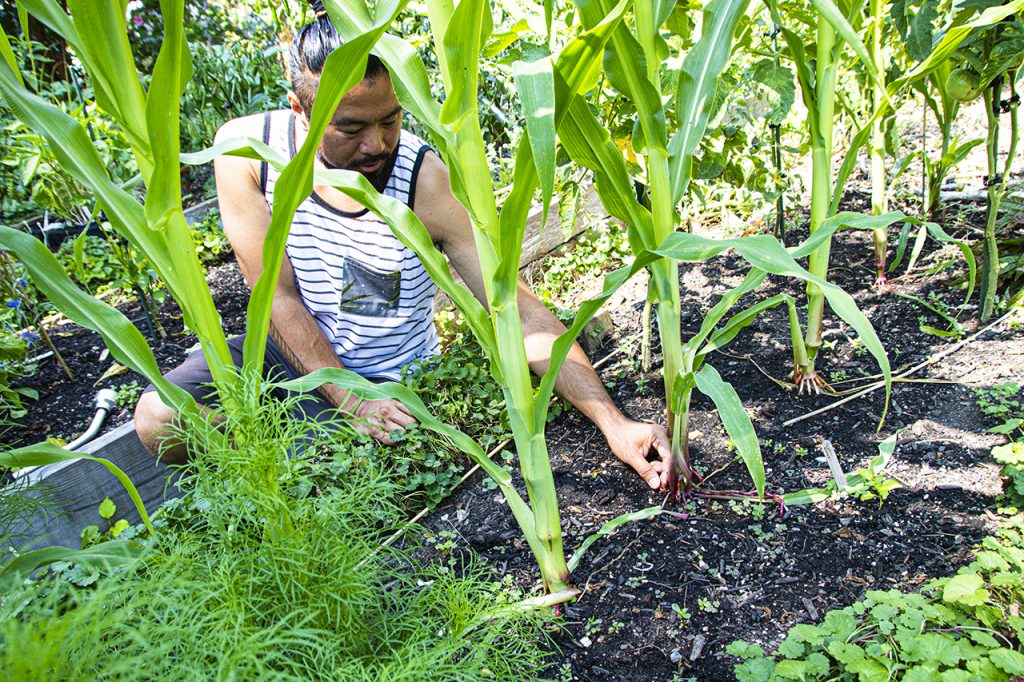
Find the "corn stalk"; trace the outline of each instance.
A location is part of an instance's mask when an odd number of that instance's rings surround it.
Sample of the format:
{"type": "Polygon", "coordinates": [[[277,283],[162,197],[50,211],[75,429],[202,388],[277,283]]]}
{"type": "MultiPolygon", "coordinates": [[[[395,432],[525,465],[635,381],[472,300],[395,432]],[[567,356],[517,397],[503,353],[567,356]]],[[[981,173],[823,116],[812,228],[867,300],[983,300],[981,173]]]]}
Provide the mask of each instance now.
{"type": "MultiPolygon", "coordinates": [[[[197,333],[218,385],[230,389],[236,381],[220,320],[205,282],[204,271],[196,256],[181,204],[178,156],[178,101],[192,70],[183,32],[183,1],[163,0],[165,33],[148,92],[142,89],[127,38],[124,12],[120,4],[90,0],[70,0],[67,14],[55,0],[24,0],[18,4],[67,41],[86,70],[98,104],[121,126],[135,156],[147,192],[144,205],[112,181],[87,132],[74,119],[26,89],[6,33],[0,41],[0,94],[16,118],[43,137],[66,172],[89,189],[117,232],[147,257],[182,309],[185,324],[197,333]]],[[[90,304],[91,298],[76,289],[58,264],[37,241],[8,228],[0,228],[0,248],[15,252],[43,293],[74,321],[100,332],[116,359],[152,380],[163,400],[180,411],[195,415],[195,405],[190,396],[161,379],[159,369],[143,336],[114,309],[90,304]]]]}
{"type": "Polygon", "coordinates": [[[986,111],[987,131],[986,142],[988,174],[986,178],[987,203],[985,231],[983,240],[981,282],[980,286],[981,304],[980,319],[985,322],[992,316],[997,288],[1000,268],[998,242],[996,236],[996,227],[1000,205],[1009,188],[1009,177],[1019,141],[1019,105],[1012,78],[1008,79],[1011,97],[1005,108],[1010,117],[1010,136],[1005,163],[1000,167],[998,156],[999,150],[999,117],[1004,110],[1001,98],[1004,84],[1003,75],[999,73],[985,89],[984,103],[986,111]]]}

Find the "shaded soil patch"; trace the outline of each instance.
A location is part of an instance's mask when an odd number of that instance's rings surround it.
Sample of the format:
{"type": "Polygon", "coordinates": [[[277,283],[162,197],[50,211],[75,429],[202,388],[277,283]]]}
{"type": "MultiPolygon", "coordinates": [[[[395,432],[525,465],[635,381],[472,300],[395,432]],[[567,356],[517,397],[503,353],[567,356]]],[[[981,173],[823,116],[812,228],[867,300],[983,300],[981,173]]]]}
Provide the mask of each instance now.
{"type": "MultiPolygon", "coordinates": [[[[31,444],[50,437],[61,437],[70,442],[87,428],[95,413],[95,394],[101,388],[116,389],[134,382],[141,387],[147,383],[143,377],[130,371],[101,379],[117,362],[106,350],[100,334],[66,321],[49,330],[55,345],[76,376],[70,381],[52,357],[40,361],[34,374],[18,384],[33,388],[39,392],[39,400],[26,401],[27,414],[3,438],[6,447],[17,447],[31,444]]],[[[147,322],[141,307],[136,301],[119,306],[119,310],[145,334],[161,370],[166,371],[178,365],[197,342],[196,336],[183,328],[181,310],[169,295],[159,307],[159,319],[168,335],[166,339],[154,339],[147,334],[147,322]]],[[[236,263],[232,261],[211,268],[207,280],[226,332],[235,335],[244,331],[249,292],[236,263]]],[[[133,417],[134,401],[113,411],[104,429],[125,423],[133,417]]]]}

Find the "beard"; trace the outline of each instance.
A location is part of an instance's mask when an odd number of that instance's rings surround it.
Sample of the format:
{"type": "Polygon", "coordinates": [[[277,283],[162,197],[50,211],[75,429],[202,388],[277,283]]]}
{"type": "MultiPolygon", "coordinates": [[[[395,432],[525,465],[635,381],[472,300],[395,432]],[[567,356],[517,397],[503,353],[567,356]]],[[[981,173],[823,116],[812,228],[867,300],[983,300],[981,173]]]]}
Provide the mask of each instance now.
{"type": "Polygon", "coordinates": [[[390,152],[377,155],[364,157],[360,159],[351,161],[347,168],[350,170],[354,170],[361,173],[379,193],[384,193],[398,157],[398,145],[390,152]],[[373,163],[377,161],[383,162],[379,169],[373,172],[364,172],[359,170],[359,166],[373,163]]]}

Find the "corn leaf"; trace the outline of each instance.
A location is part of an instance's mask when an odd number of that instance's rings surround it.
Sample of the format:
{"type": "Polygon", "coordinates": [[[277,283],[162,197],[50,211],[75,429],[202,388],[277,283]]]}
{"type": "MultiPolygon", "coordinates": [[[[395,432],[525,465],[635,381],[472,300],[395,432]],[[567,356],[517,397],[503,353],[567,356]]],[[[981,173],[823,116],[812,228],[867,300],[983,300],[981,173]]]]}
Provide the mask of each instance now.
{"type": "Polygon", "coordinates": [[[144,376],[153,383],[165,403],[181,411],[194,411],[194,401],[186,392],[163,379],[158,365],[143,335],[120,312],[78,288],[71,280],[55,257],[38,239],[8,227],[0,226],[0,249],[13,252],[29,272],[34,283],[55,306],[76,323],[99,333],[117,361],[144,376]]]}
{"type": "Polygon", "coordinates": [[[9,69],[15,76],[19,85],[24,87],[24,81],[21,75],[16,56],[14,55],[7,32],[2,32],[2,38],[0,38],[0,55],[6,63],[9,69]]]}
{"type": "MultiPolygon", "coordinates": [[[[153,165],[153,176],[148,179],[145,206],[148,223],[152,226],[168,224],[167,214],[181,207],[180,168],[178,163],[180,123],[179,101],[191,72],[191,63],[183,32],[183,0],[166,1],[162,3],[164,36],[155,64],[145,104],[145,113],[150,153],[153,165]]],[[[171,240],[171,244],[191,241],[186,230],[179,236],[171,240]]],[[[124,12],[120,12],[123,21],[124,12]]]]}
{"type": "Polygon", "coordinates": [[[344,94],[362,80],[369,51],[383,32],[385,23],[347,42],[328,56],[319,83],[306,139],[292,160],[282,171],[275,188],[275,198],[271,222],[265,237],[263,247],[263,270],[253,289],[247,312],[247,333],[243,351],[245,371],[259,372],[263,365],[266,339],[269,329],[271,305],[283,260],[286,241],[296,209],[313,191],[313,161],[321,139],[344,94]]]}
{"type": "MultiPolygon", "coordinates": [[[[600,124],[584,100],[578,97],[571,100],[567,114],[559,123],[559,136],[563,147],[574,161],[594,171],[595,187],[605,209],[626,224],[632,249],[636,251],[652,247],[653,224],[650,212],[637,201],[631,178],[621,154],[613,143],[606,127],[600,124]]],[[[556,76],[556,89],[565,86],[560,76],[556,76]]]]}
{"type": "Polygon", "coordinates": [[[738,333],[748,326],[763,312],[781,304],[795,305],[795,299],[787,294],[779,294],[753,305],[732,316],[720,329],[716,329],[704,346],[699,349],[698,360],[702,360],[704,356],[723,347],[735,338],[738,333]]]}
{"type": "Polygon", "coordinates": [[[768,275],[763,271],[752,269],[746,276],[742,283],[725,294],[719,301],[703,318],[700,329],[685,345],[687,349],[694,349],[700,347],[704,342],[715,330],[718,324],[743,295],[758,288],[768,275]]]}
{"type": "Polygon", "coordinates": [[[736,447],[737,452],[744,463],[754,483],[759,497],[764,498],[765,475],[760,447],[749,416],[744,408],[740,399],[732,385],[722,379],[719,373],[710,365],[705,364],[695,376],[697,388],[714,402],[727,432],[736,447]]]}
{"type": "Polygon", "coordinates": [[[472,116],[475,124],[478,105],[477,94],[479,75],[478,62],[480,51],[490,34],[490,9],[486,0],[461,0],[455,8],[444,36],[443,49],[447,59],[447,72],[459,75],[452,79],[445,101],[441,108],[441,123],[452,127],[456,134],[466,118],[472,116]]]}
{"type": "MultiPolygon", "coordinates": [[[[657,90],[647,77],[648,61],[651,57],[644,50],[627,25],[621,23],[612,34],[605,62],[606,75],[611,85],[632,101],[637,111],[637,120],[642,128],[645,148],[667,154],[667,131],[664,110],[657,90]]],[[[611,6],[610,0],[576,0],[584,26],[592,29],[607,16],[616,12],[611,6]]]]}
{"type": "Polygon", "coordinates": [[[676,131],[670,143],[673,203],[681,202],[692,176],[693,156],[705,133],[719,76],[730,58],[735,31],[748,5],[750,0],[712,0],[707,3],[703,14],[701,38],[685,57],[676,90],[675,114],[676,118],[676,131]]]}
{"type": "Polygon", "coordinates": [[[68,0],[68,7],[77,33],[76,54],[84,57],[83,64],[89,73],[98,104],[121,124],[136,149],[144,149],[144,141],[148,139],[145,111],[145,97],[127,36],[125,10],[121,2],[99,2],[95,0],[68,0]]]}
{"type": "MultiPolygon", "coordinates": [[[[873,328],[850,295],[835,285],[813,276],[794,260],[794,256],[805,255],[816,248],[820,240],[827,239],[843,222],[834,219],[826,222],[804,243],[794,249],[792,255],[775,239],[767,235],[719,240],[686,233],[673,233],[657,248],[639,253],[631,266],[613,271],[605,276],[602,292],[596,297],[581,304],[570,328],[554,342],[551,355],[551,367],[560,367],[571,345],[586,323],[619,287],[635,274],[661,257],[687,262],[700,262],[715,256],[728,249],[733,249],[754,267],[769,273],[815,283],[819,286],[834,312],[855,330],[879,365],[885,378],[887,397],[891,389],[891,368],[885,351],[873,328]]],[[[549,401],[557,373],[548,369],[538,386],[537,401],[549,401]]],[[[869,220],[873,216],[862,216],[869,220]]]]}
{"type": "Polygon", "coordinates": [[[850,45],[870,77],[878,86],[884,89],[886,85],[874,65],[867,49],[855,30],[851,25],[842,11],[830,0],[809,0],[821,17],[830,24],[841,39],[850,45]]]}
{"type": "Polygon", "coordinates": [[[5,451],[0,451],[0,466],[16,469],[31,466],[40,466],[62,462],[83,460],[95,462],[102,465],[121,482],[139,514],[150,533],[155,533],[140,495],[129,477],[118,467],[109,460],[95,457],[84,453],[68,451],[49,442],[42,442],[31,446],[5,451]]]}
{"type": "Polygon", "coordinates": [[[125,540],[110,540],[85,549],[75,549],[57,546],[34,550],[20,554],[0,569],[0,589],[6,590],[39,568],[57,562],[74,562],[101,569],[115,568],[132,562],[144,553],[144,546],[136,542],[125,540]]]}
{"type": "Polygon", "coordinates": [[[554,190],[555,158],[556,147],[555,140],[555,92],[552,62],[548,59],[539,59],[533,62],[517,62],[513,64],[513,72],[516,86],[525,118],[529,144],[542,192],[542,207],[543,211],[542,224],[546,224],[554,190]]]}
{"type": "Polygon", "coordinates": [[[599,539],[610,534],[630,522],[651,518],[660,514],[665,511],[661,506],[656,506],[621,515],[603,524],[598,531],[588,536],[581,545],[573,554],[568,563],[569,572],[574,572],[579,565],[588,549],[599,539]]]}

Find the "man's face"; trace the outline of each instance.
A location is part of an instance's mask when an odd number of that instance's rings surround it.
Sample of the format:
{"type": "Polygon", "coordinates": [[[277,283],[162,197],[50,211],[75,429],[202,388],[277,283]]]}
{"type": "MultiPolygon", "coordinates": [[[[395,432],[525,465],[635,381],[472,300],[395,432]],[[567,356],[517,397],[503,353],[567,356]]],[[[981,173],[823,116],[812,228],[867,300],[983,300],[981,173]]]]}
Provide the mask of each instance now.
{"type": "Polygon", "coordinates": [[[378,191],[383,191],[393,168],[397,153],[402,121],[402,109],[398,102],[389,75],[384,75],[359,83],[343,97],[323,137],[320,149],[321,160],[330,167],[356,171],[362,173],[378,191]]]}

